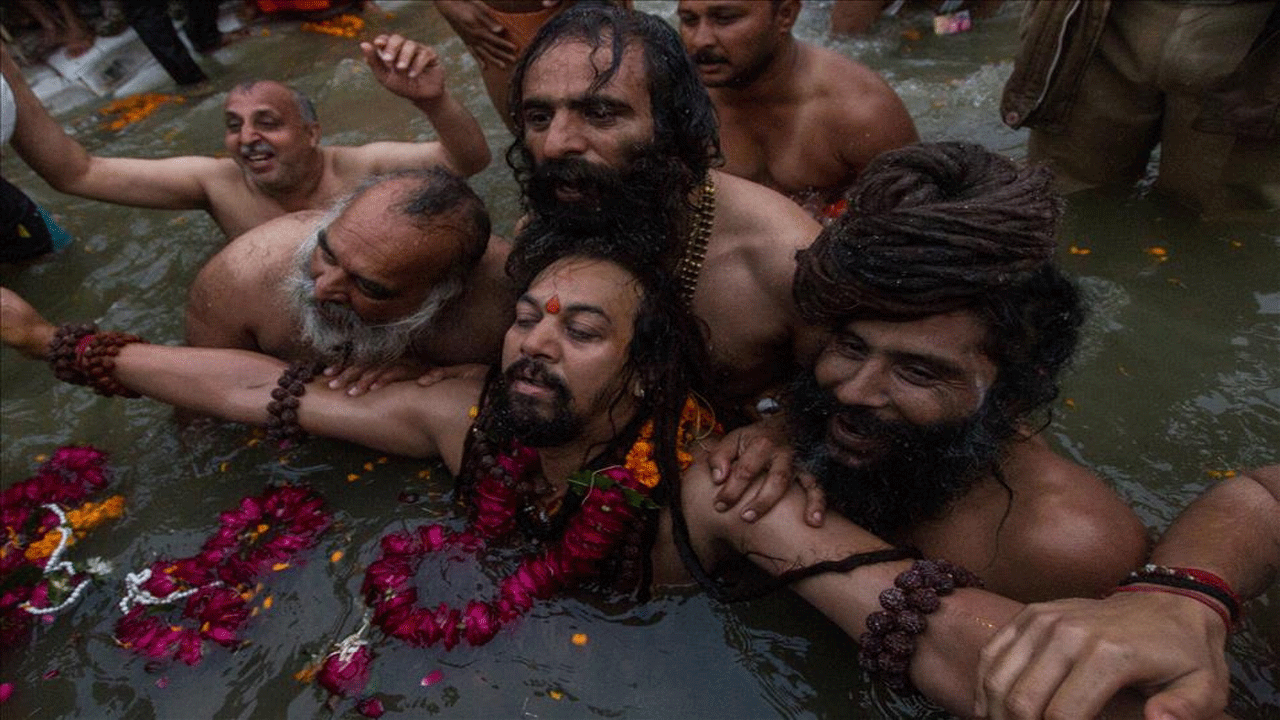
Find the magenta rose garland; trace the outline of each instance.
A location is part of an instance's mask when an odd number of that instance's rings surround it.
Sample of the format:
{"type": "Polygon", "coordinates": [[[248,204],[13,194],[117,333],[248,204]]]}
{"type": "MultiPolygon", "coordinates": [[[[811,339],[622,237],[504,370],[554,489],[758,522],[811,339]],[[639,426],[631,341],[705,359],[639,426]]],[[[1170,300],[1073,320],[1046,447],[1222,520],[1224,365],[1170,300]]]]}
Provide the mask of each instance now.
{"type": "Polygon", "coordinates": [[[311,546],[330,522],[320,496],[296,485],[269,488],[262,496],[244,498],[236,509],[220,514],[220,526],[195,556],[177,560],[158,560],[143,570],[126,576],[127,593],[119,605],[124,617],[117,622],[115,638],[124,647],[152,658],[177,658],[192,666],[202,659],[204,639],[231,648],[239,642],[237,631],[250,615],[248,602],[255,580],[267,570],[283,567],[296,553],[311,546]],[[177,622],[162,616],[158,608],[180,604],[182,608],[177,622]]]}
{"type": "Polygon", "coordinates": [[[50,616],[76,603],[90,578],[89,572],[79,570],[62,558],[66,548],[89,529],[122,513],[123,498],[117,497],[101,503],[86,503],[91,495],[105,488],[108,482],[104,453],[90,446],[68,446],[57,449],[38,469],[35,475],[0,491],[0,519],[4,527],[3,544],[0,548],[0,643],[11,648],[25,638],[36,615],[50,616]]]}

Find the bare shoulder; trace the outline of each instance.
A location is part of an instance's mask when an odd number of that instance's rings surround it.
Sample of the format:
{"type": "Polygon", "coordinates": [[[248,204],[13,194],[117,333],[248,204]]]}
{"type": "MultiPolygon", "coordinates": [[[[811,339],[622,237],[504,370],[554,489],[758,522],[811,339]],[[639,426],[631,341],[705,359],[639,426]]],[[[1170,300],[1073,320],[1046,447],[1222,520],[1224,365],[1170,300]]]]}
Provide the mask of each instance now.
{"type": "Polygon", "coordinates": [[[1133,511],[1113,489],[1092,471],[1054,452],[1043,438],[1036,436],[1016,443],[1002,467],[1013,494],[1013,502],[1007,520],[1008,537],[1004,546],[1017,555],[1026,573],[1037,572],[1056,578],[1056,589],[1043,588],[1045,596],[1094,596],[1109,589],[1128,572],[1143,561],[1149,549],[1148,530],[1133,511]]]}
{"type": "Polygon", "coordinates": [[[274,218],[238,236],[211,259],[208,266],[226,275],[227,279],[239,278],[247,280],[260,279],[270,275],[278,275],[291,261],[302,238],[315,227],[322,213],[318,211],[302,211],[274,218]]]}
{"type": "Polygon", "coordinates": [[[856,106],[869,98],[886,97],[896,98],[896,94],[881,75],[868,66],[830,49],[806,44],[806,62],[810,70],[806,74],[813,79],[812,91],[829,100],[851,107],[856,106]]]}
{"type": "Polygon", "coordinates": [[[300,240],[315,224],[321,215],[319,211],[302,211],[270,220],[235,238],[209,260],[198,273],[189,291],[188,306],[189,312],[213,303],[224,305],[229,301],[242,310],[249,306],[265,308],[272,305],[260,302],[247,305],[243,301],[245,297],[260,297],[265,288],[276,287],[292,264],[300,240]]]}
{"type": "Polygon", "coordinates": [[[713,171],[716,187],[715,235],[738,246],[773,248],[790,252],[807,247],[821,230],[821,226],[792,200],[772,189],[746,179],[718,171],[713,171]]]}

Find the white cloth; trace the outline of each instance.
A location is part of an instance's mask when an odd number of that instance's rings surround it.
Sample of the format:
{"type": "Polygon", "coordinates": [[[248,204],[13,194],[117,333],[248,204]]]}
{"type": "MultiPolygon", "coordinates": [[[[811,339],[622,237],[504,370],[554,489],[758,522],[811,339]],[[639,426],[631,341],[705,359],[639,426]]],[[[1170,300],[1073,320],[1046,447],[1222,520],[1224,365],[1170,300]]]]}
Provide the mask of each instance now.
{"type": "Polygon", "coordinates": [[[16,100],[6,78],[0,74],[0,144],[7,144],[13,135],[16,123],[16,100]]]}

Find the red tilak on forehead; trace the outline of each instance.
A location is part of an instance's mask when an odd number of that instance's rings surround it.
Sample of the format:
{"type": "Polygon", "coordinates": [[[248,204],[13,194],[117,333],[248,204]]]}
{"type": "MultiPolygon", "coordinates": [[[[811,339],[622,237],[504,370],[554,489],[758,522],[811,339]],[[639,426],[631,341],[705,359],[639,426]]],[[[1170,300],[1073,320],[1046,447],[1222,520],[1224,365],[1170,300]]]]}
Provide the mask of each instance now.
{"type": "Polygon", "coordinates": [[[558,314],[562,307],[557,293],[549,298],[545,305],[546,312],[550,314],[558,314]]]}

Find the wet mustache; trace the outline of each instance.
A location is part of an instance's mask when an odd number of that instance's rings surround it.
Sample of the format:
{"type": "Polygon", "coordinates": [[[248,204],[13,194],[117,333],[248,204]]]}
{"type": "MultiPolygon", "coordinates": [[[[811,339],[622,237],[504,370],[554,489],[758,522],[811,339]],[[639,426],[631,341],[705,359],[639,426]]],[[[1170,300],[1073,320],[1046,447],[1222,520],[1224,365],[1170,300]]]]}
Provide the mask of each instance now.
{"type": "Polygon", "coordinates": [[[562,380],[549,372],[544,364],[529,358],[522,358],[511,365],[505,372],[506,379],[509,383],[517,379],[522,379],[531,383],[554,389],[566,389],[562,380]]]}
{"type": "Polygon", "coordinates": [[[239,151],[243,154],[249,154],[268,153],[273,152],[273,148],[271,145],[264,141],[259,140],[247,145],[242,144],[239,151]]]}
{"type": "Polygon", "coordinates": [[[727,63],[728,59],[705,49],[694,52],[693,59],[696,64],[708,64],[727,63]]]}
{"type": "Polygon", "coordinates": [[[599,168],[584,160],[569,158],[558,158],[545,161],[534,171],[540,178],[548,182],[578,185],[595,185],[610,181],[613,175],[605,168],[599,168]]]}

